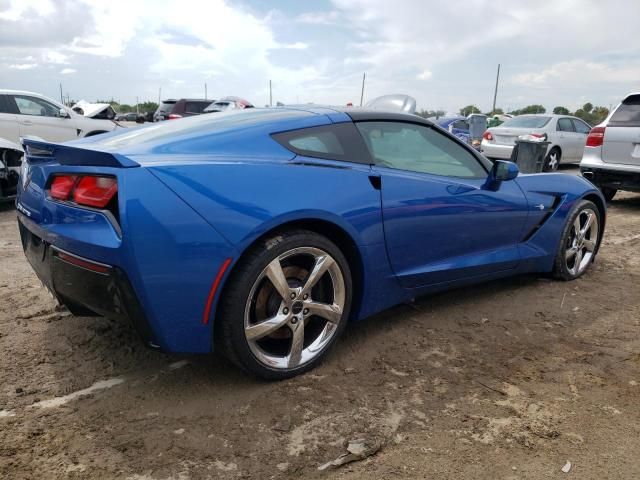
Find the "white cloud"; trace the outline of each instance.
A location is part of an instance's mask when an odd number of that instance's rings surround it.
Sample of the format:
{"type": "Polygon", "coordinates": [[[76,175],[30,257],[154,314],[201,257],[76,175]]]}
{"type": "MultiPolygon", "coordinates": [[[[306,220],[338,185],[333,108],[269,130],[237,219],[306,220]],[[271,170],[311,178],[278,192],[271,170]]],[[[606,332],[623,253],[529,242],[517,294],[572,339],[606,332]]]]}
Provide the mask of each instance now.
{"type": "Polygon", "coordinates": [[[301,42],[294,42],[296,43],[288,44],[284,44],[280,45],[280,48],[298,50],[304,50],[308,48],[309,46],[308,44],[301,42]]]}
{"type": "Polygon", "coordinates": [[[426,69],[425,69],[419,73],[416,78],[420,80],[427,80],[431,78],[433,74],[432,73],[432,72],[426,69]]]}
{"type": "Polygon", "coordinates": [[[77,70],[72,68],[65,68],[60,71],[60,74],[65,75],[72,74],[77,72],[77,70]]]}
{"type": "Polygon", "coordinates": [[[37,64],[33,63],[28,63],[26,64],[13,64],[9,65],[10,70],[11,69],[18,70],[29,70],[37,67],[37,64]]]}
{"type": "Polygon", "coordinates": [[[334,11],[322,12],[306,12],[296,17],[295,21],[301,23],[320,25],[333,25],[337,23],[340,17],[340,12],[333,10],[334,11]]]}

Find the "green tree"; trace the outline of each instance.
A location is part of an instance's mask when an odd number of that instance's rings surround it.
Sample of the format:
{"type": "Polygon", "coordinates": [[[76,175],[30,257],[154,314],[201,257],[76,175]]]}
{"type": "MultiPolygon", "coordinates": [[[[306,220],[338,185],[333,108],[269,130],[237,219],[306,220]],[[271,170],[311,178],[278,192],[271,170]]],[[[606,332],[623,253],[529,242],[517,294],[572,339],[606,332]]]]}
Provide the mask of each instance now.
{"type": "Polygon", "coordinates": [[[477,106],[473,105],[468,105],[460,109],[460,115],[465,116],[467,116],[474,113],[481,113],[480,109],[477,106]]]}
{"type": "Polygon", "coordinates": [[[596,125],[600,123],[606,119],[610,112],[608,108],[601,106],[597,106],[593,108],[591,113],[592,119],[591,125],[596,125]]]}
{"type": "Polygon", "coordinates": [[[566,107],[562,106],[557,106],[553,109],[553,113],[555,114],[562,115],[568,115],[571,113],[570,112],[566,107]]]}
{"type": "Polygon", "coordinates": [[[590,103],[588,102],[583,105],[582,110],[583,110],[587,113],[591,113],[593,109],[593,105],[590,103]]]}
{"type": "Polygon", "coordinates": [[[496,109],[489,113],[488,116],[503,115],[504,113],[503,109],[501,108],[496,108],[496,109]]]}

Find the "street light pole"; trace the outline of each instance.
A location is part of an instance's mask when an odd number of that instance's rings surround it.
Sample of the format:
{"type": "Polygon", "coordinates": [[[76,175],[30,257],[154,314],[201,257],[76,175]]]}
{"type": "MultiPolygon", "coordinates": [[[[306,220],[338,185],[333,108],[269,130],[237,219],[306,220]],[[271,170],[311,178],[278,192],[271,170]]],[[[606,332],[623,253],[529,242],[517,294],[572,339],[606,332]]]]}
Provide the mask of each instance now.
{"type": "Polygon", "coordinates": [[[498,64],[496,80],[494,93],[492,111],[491,110],[492,115],[495,112],[496,106],[497,95],[499,78],[500,72],[500,64],[498,64]]]}

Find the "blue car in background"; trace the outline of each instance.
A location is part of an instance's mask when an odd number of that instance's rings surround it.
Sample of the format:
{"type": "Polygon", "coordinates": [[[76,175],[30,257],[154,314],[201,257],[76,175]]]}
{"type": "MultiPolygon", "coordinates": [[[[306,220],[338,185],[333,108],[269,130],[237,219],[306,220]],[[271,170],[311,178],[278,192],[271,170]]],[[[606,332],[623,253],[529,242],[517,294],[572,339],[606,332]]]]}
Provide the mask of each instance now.
{"type": "Polygon", "coordinates": [[[16,204],[22,243],[26,257],[45,286],[74,314],[97,314],[133,322],[148,345],[169,352],[209,353],[216,349],[242,369],[264,378],[277,379],[293,376],[318,365],[350,320],[359,320],[423,294],[527,272],[551,273],[561,280],[580,278],[596,256],[604,230],[606,204],[600,192],[585,179],[571,175],[519,175],[516,164],[499,160],[493,164],[455,136],[414,115],[373,110],[303,107],[243,110],[196,116],[59,144],[27,139],[16,204]]]}
{"type": "Polygon", "coordinates": [[[452,117],[441,117],[432,121],[437,125],[448,131],[466,143],[470,143],[471,141],[468,118],[461,116],[454,116],[452,117]]]}

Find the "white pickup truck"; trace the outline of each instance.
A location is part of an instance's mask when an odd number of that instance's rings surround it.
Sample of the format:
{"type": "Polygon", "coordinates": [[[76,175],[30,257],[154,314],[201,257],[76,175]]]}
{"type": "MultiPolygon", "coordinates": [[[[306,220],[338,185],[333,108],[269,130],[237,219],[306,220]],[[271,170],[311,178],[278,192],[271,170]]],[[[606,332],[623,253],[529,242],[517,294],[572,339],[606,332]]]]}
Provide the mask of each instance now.
{"type": "Polygon", "coordinates": [[[20,137],[33,136],[38,137],[48,141],[61,142],[108,132],[117,128],[117,124],[107,118],[90,118],[37,93],[22,91],[0,89],[0,201],[10,198],[15,194],[23,152],[20,142],[20,137]]]}

